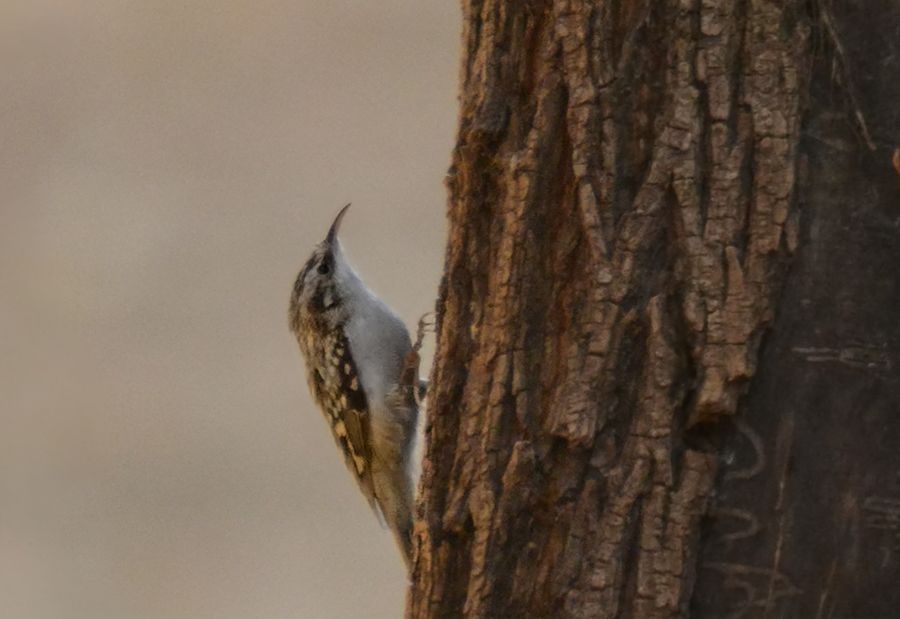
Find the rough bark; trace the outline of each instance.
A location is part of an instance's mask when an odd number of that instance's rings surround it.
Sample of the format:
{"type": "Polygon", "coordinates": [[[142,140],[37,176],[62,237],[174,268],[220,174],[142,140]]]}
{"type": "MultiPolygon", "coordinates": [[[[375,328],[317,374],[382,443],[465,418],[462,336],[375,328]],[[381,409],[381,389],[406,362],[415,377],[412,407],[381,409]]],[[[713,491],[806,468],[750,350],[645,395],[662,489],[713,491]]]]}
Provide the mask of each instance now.
{"type": "MultiPolygon", "coordinates": [[[[891,131],[897,136],[898,114],[866,115],[866,87],[853,83],[855,59],[840,28],[854,21],[836,9],[795,1],[757,0],[564,1],[475,0],[465,3],[460,128],[448,185],[449,234],[446,269],[437,309],[438,350],[433,372],[408,614],[415,618],[825,616],[887,617],[887,602],[871,602],[869,614],[852,614],[877,588],[888,563],[897,572],[896,548],[871,534],[871,575],[861,576],[863,529],[895,536],[900,525],[898,383],[895,375],[900,295],[892,264],[900,264],[895,182],[859,172],[880,157],[891,131]],[[881,195],[866,196],[877,180],[881,195]]],[[[884,0],[880,28],[900,23],[900,12],[884,0]]],[[[881,53],[896,73],[899,59],[881,53]]]]}

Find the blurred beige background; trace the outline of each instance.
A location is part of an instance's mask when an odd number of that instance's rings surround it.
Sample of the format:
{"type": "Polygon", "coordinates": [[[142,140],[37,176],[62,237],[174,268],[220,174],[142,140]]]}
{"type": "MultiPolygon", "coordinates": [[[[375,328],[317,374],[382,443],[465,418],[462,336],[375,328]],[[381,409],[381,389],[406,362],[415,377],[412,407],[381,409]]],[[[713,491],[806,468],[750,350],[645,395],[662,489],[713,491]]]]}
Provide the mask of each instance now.
{"type": "Polygon", "coordinates": [[[412,324],[433,305],[441,270],[445,232],[443,180],[455,131],[459,4],[434,0],[156,1],[4,0],[0,5],[0,619],[397,618],[404,612],[405,574],[389,533],[378,525],[347,472],[318,411],[311,404],[298,351],[287,329],[286,307],[294,275],[344,202],[355,203],[341,230],[346,249],[363,277],[412,324]]]}

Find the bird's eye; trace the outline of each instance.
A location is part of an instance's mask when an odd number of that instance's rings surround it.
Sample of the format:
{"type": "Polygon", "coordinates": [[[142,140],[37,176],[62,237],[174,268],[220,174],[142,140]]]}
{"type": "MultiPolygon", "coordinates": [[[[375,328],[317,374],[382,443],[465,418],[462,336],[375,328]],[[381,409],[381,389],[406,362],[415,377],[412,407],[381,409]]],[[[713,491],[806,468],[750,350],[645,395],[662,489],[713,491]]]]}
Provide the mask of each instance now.
{"type": "Polygon", "coordinates": [[[317,268],[317,272],[322,275],[327,275],[330,271],[330,266],[327,262],[323,261],[317,268]]]}

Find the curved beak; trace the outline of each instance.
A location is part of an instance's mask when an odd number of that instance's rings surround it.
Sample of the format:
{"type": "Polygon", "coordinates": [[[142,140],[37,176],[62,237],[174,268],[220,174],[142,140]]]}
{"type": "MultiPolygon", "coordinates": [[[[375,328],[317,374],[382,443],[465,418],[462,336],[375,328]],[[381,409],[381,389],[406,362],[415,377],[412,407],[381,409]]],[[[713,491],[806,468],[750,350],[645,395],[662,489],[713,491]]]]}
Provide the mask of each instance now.
{"type": "Polygon", "coordinates": [[[339,229],[343,218],[352,204],[349,203],[343,207],[336,217],[327,235],[325,240],[327,244],[333,246],[337,240],[339,229]]]}

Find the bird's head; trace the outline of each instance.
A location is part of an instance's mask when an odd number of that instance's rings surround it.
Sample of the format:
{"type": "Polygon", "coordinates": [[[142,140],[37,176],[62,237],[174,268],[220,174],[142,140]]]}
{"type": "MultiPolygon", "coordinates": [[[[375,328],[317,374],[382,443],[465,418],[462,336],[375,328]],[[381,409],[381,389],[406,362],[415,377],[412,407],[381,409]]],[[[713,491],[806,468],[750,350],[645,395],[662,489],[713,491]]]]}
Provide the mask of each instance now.
{"type": "Polygon", "coordinates": [[[338,233],[342,220],[351,205],[347,203],[337,215],[325,239],[318,244],[299,273],[294,285],[290,306],[290,316],[292,327],[298,322],[300,313],[322,313],[340,304],[343,299],[341,281],[348,276],[350,270],[344,258],[338,237],[338,233]]]}

